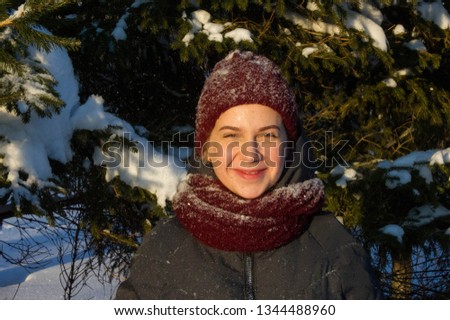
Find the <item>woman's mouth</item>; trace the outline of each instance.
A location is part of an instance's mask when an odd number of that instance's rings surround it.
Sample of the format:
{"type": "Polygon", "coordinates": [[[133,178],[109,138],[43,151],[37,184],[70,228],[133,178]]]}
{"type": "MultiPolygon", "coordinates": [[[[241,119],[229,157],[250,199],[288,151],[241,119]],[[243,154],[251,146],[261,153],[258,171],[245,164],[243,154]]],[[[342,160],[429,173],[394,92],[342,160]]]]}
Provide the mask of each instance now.
{"type": "Polygon", "coordinates": [[[247,169],[234,169],[234,170],[238,176],[244,179],[249,180],[256,180],[262,177],[264,174],[266,170],[267,169],[262,169],[254,170],[256,169],[251,170],[247,169]]]}

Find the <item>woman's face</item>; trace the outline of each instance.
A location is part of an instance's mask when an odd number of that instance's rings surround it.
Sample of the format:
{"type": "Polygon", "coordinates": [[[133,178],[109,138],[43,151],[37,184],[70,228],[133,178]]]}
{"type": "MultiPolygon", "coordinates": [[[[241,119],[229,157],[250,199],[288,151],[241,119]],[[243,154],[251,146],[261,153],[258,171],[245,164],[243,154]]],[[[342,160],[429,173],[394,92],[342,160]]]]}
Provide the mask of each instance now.
{"type": "Polygon", "coordinates": [[[252,199],[260,196],[277,182],[283,170],[287,135],[280,114],[271,108],[257,104],[247,104],[233,107],[224,112],[218,119],[205,146],[207,160],[212,161],[213,169],[217,177],[229,190],[245,199],[252,199]]]}

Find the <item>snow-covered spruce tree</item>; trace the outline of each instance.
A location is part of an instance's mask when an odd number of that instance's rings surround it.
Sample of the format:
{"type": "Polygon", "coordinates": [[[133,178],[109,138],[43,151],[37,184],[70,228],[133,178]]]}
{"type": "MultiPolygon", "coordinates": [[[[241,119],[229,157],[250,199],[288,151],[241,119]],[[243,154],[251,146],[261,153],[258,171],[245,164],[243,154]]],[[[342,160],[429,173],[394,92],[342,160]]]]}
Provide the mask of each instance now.
{"type": "Polygon", "coordinates": [[[449,16],[447,3],[440,1],[265,1],[261,0],[155,1],[147,6],[148,13],[142,21],[144,30],[163,35],[172,33],[171,47],[179,52],[181,61],[195,62],[207,73],[216,61],[234,49],[254,50],[278,62],[295,89],[301,102],[306,132],[316,141],[317,168],[328,185],[328,208],[337,214],[347,226],[359,231],[362,240],[373,253],[387,296],[394,298],[449,297],[449,193],[450,89],[446,76],[450,68],[449,16]],[[423,150],[420,155],[412,152],[423,150]]]}
{"type": "MultiPolygon", "coordinates": [[[[51,116],[52,112],[57,112],[64,103],[58,96],[54,89],[55,80],[44,68],[30,59],[27,49],[30,45],[43,50],[47,51],[58,46],[74,49],[80,44],[74,39],[59,37],[49,34],[37,22],[45,15],[65,5],[70,1],[28,1],[11,15],[10,10],[15,7],[10,2],[1,0],[0,5],[0,29],[1,33],[0,52],[0,89],[0,104],[6,107],[8,111],[22,117],[24,121],[28,121],[32,110],[40,116],[51,116]]],[[[20,4],[23,1],[14,1],[20,4]]]]}
{"type": "MultiPolygon", "coordinates": [[[[81,231],[87,245],[87,250],[94,250],[101,264],[107,257],[110,274],[125,266],[124,262],[139,241],[139,237],[163,211],[166,195],[155,196],[160,190],[151,189],[151,176],[158,180],[158,176],[146,172],[147,167],[116,167],[109,171],[102,165],[102,146],[116,141],[126,157],[133,159],[148,152],[158,159],[162,157],[152,147],[140,142],[141,149],[129,150],[140,137],[128,123],[104,110],[104,100],[98,96],[86,96],[81,102],[78,84],[66,48],[72,49],[79,46],[79,42],[67,36],[56,36],[49,31],[67,22],[70,17],[57,14],[67,9],[63,6],[77,1],[44,1],[8,2],[2,1],[0,9],[0,160],[0,215],[1,220],[14,214],[18,216],[32,214],[47,217],[50,228],[60,217],[65,218],[77,211],[77,230],[81,231]],[[138,171],[139,181],[124,181],[116,176],[127,174],[126,169],[138,171]],[[145,184],[146,188],[135,186],[140,183],[145,184]]],[[[8,259],[26,265],[31,258],[25,260],[19,257],[8,259]]],[[[169,182],[172,177],[169,171],[159,170],[169,182]]],[[[1,242],[3,248],[9,244],[1,242]]]]}
{"type": "MultiPolygon", "coordinates": [[[[57,16],[66,17],[65,21],[51,31],[62,36],[75,37],[81,40],[81,47],[79,51],[70,53],[77,73],[80,79],[80,88],[82,97],[87,97],[93,92],[102,96],[112,112],[129,122],[146,129],[149,140],[157,144],[163,140],[168,141],[172,140],[173,128],[194,122],[194,105],[203,81],[203,75],[200,69],[194,64],[181,63],[177,52],[173,51],[170,46],[174,31],[166,29],[161,33],[161,28],[152,29],[147,25],[155,23],[155,18],[149,16],[149,7],[153,6],[152,1],[117,0],[113,1],[88,1],[66,7],[57,12],[57,16]]],[[[169,8],[170,3],[162,3],[169,8]]]]}
{"type": "MultiPolygon", "coordinates": [[[[80,39],[81,43],[80,49],[70,54],[76,74],[80,81],[80,99],[85,100],[93,93],[101,95],[109,111],[130,123],[136,125],[136,131],[146,139],[138,147],[144,144],[167,151],[170,142],[186,144],[189,138],[188,132],[177,133],[176,127],[193,121],[194,112],[192,106],[196,97],[191,92],[200,92],[201,80],[192,81],[193,77],[200,78],[201,73],[199,69],[179,62],[177,53],[170,49],[167,33],[161,36],[140,27],[148,14],[144,8],[150,3],[143,1],[84,1],[61,8],[53,13],[52,18],[61,22],[49,28],[53,34],[80,39]]],[[[96,240],[96,245],[110,252],[123,250],[129,253],[134,250],[143,232],[149,229],[164,212],[158,204],[155,195],[144,186],[131,186],[118,177],[105,182],[105,168],[93,167],[86,177],[82,177],[86,186],[78,189],[80,193],[75,197],[87,207],[86,224],[91,223],[91,232],[96,240]]],[[[75,133],[72,143],[76,156],[80,155],[78,165],[82,164],[84,157],[92,157],[92,148],[109,141],[110,131],[93,134],[87,130],[75,133]]],[[[129,149],[139,150],[129,141],[119,134],[113,139],[117,144],[125,143],[129,149]]],[[[167,184],[169,176],[165,177],[167,181],[161,181],[156,174],[147,184],[167,184]]],[[[118,254],[118,258],[127,256],[118,254]]],[[[83,167],[76,171],[83,172],[83,167]]],[[[70,180],[63,180],[70,184],[70,180]]]]}
{"type": "Polygon", "coordinates": [[[3,148],[7,148],[12,135],[16,134],[13,123],[20,123],[19,118],[25,123],[29,121],[32,114],[48,118],[59,111],[64,106],[64,102],[59,96],[55,89],[57,82],[44,66],[34,59],[29,50],[30,46],[34,48],[48,52],[52,49],[63,46],[74,50],[79,44],[78,40],[60,37],[52,35],[40,25],[38,25],[38,21],[47,14],[67,4],[67,1],[28,1],[24,4],[20,1],[0,1],[0,110],[2,118],[0,122],[1,129],[0,136],[1,147],[0,152],[1,161],[0,166],[2,173],[0,181],[2,203],[8,203],[2,208],[3,214],[10,214],[16,209],[20,211],[20,206],[14,207],[11,197],[11,188],[12,180],[18,181],[22,179],[26,180],[27,172],[18,170],[13,177],[9,176],[10,172],[4,160],[5,154],[3,148]]]}

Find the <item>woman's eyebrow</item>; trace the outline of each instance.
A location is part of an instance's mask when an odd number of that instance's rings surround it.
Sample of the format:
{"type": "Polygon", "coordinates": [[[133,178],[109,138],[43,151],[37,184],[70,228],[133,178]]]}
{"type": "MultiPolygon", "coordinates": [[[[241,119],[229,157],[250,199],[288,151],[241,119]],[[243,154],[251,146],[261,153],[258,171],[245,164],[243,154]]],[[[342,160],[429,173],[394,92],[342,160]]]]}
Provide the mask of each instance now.
{"type": "Polygon", "coordinates": [[[228,126],[224,126],[222,127],[217,131],[228,130],[239,131],[240,129],[238,127],[228,126]]]}
{"type": "Polygon", "coordinates": [[[279,131],[281,130],[279,126],[277,125],[268,125],[270,126],[266,126],[259,129],[259,131],[264,131],[272,129],[275,129],[279,131]]]}
{"type": "MultiPolygon", "coordinates": [[[[277,125],[268,125],[270,126],[265,126],[258,129],[259,132],[268,130],[275,129],[279,131],[281,130],[279,126],[277,125]]],[[[242,130],[238,127],[230,126],[223,126],[217,131],[230,130],[234,131],[238,131],[242,130]]]]}

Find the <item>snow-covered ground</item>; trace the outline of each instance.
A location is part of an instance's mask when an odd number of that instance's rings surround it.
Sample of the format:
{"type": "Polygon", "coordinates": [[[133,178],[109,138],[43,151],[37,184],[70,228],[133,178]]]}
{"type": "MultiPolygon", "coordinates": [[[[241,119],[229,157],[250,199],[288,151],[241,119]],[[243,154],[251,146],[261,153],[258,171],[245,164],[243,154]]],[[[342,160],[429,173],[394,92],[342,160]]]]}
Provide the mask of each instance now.
{"type": "MultiPolygon", "coordinates": [[[[0,230],[0,250],[3,254],[0,258],[0,300],[5,300],[64,299],[64,286],[66,282],[61,276],[63,270],[70,271],[71,265],[85,267],[88,257],[81,254],[89,251],[82,250],[75,259],[72,259],[71,243],[69,237],[74,235],[59,228],[46,227],[34,216],[31,222],[24,219],[10,218],[4,221],[0,230]],[[19,259],[24,252],[30,255],[25,257],[27,266],[25,267],[6,261],[5,256],[11,259],[19,259]],[[18,244],[20,248],[11,246],[11,244],[18,244]]],[[[76,293],[71,299],[112,299],[119,282],[113,278],[112,282],[108,283],[99,278],[91,271],[86,281],[82,280],[80,271],[80,284],[74,288],[76,293]]]]}

